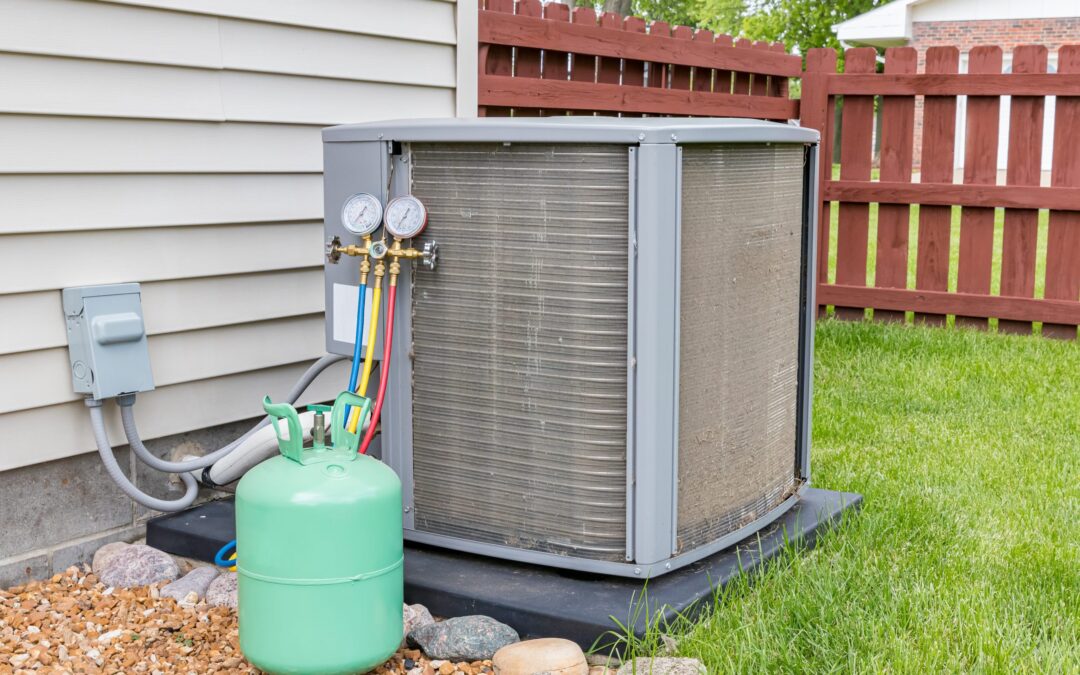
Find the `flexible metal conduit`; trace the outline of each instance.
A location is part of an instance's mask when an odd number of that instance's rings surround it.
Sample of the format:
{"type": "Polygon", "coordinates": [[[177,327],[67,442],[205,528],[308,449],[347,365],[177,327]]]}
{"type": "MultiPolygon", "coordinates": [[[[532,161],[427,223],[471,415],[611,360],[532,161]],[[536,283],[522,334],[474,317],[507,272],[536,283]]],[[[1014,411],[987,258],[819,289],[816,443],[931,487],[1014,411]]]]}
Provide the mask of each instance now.
{"type": "Polygon", "coordinates": [[[86,399],[85,402],[89,410],[92,427],[99,453],[107,473],[122,491],[139,504],[158,511],[176,511],[184,509],[192,504],[198,494],[198,485],[194,478],[188,474],[180,474],[186,489],[185,494],[177,500],[162,500],[143,493],[125,476],[116,459],[106,429],[101,407],[102,401],[95,399],[86,399]]]}
{"type": "MultiPolygon", "coordinates": [[[[270,417],[266,416],[239,438],[223,447],[199,458],[178,462],[172,462],[159,459],[144,449],[141,453],[137,446],[141,446],[133,412],[134,395],[120,397],[121,416],[125,432],[138,457],[151,467],[161,471],[179,473],[201,469],[211,465],[231,452],[256,432],[270,423],[270,417]]],[[[287,394],[284,400],[290,404],[294,404],[319,374],[333,364],[346,358],[339,355],[325,355],[310,366],[287,394]]]]}
{"type": "MultiPolygon", "coordinates": [[[[177,511],[189,507],[197,495],[198,487],[197,481],[187,472],[208,467],[241,447],[245,441],[270,422],[269,416],[265,417],[238,439],[221,448],[202,457],[180,462],[171,462],[155,457],[143,444],[138,432],[133,414],[134,395],[120,397],[121,417],[126,437],[137,458],[150,467],[161,471],[179,474],[186,488],[184,496],[176,500],[162,500],[143,493],[126,478],[115,459],[111,442],[108,437],[101,408],[103,402],[93,399],[86,399],[97,446],[107,472],[112,479],[127,495],[140,504],[159,511],[177,511]]],[[[317,376],[329,366],[346,358],[339,355],[325,355],[309,367],[284,398],[290,403],[295,403],[317,376]]]]}

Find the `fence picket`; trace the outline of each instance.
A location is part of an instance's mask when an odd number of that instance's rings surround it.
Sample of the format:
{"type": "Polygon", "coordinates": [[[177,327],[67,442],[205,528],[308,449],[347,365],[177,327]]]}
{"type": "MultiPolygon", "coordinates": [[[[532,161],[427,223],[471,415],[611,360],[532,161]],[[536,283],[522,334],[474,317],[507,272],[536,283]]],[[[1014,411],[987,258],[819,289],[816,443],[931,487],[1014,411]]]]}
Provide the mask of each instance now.
{"type": "Polygon", "coordinates": [[[826,179],[831,176],[832,156],[832,99],[828,92],[828,78],[836,73],[837,55],[835,50],[827,48],[815,48],[808,51],[806,71],[802,79],[802,97],[800,105],[800,121],[803,126],[818,130],[821,135],[818,154],[819,188],[816,202],[819,207],[817,242],[818,254],[816,278],[819,284],[826,284],[828,280],[828,262],[830,238],[830,203],[823,200],[826,179]]]}
{"type": "MultiPolygon", "coordinates": [[[[870,96],[846,96],[843,102],[843,133],[841,137],[840,179],[867,181],[871,178],[872,140],[874,117],[874,98],[870,96]]],[[[869,204],[841,202],[839,206],[837,237],[836,283],[855,286],[866,286],[869,215],[869,204]]],[[[876,68],[876,51],[872,48],[855,48],[845,51],[845,73],[873,73],[876,68]]],[[[835,307],[835,315],[839,318],[853,320],[863,319],[863,308],[835,307]]]]}
{"type": "MultiPolygon", "coordinates": [[[[905,96],[883,96],[881,104],[882,123],[881,127],[880,180],[911,183],[913,159],[914,98],[905,96]]],[[[907,288],[908,269],[910,205],[880,203],[879,208],[876,249],[875,288],[907,288]]],[[[909,47],[887,49],[884,69],[887,74],[915,73],[917,68],[917,50],[909,47]]],[[[874,317],[877,321],[905,321],[905,312],[885,309],[875,309],[874,317]]]]}
{"type": "MultiPolygon", "coordinates": [[[[629,86],[644,86],[645,80],[645,62],[638,60],[624,60],[623,65],[623,84],[629,86]]],[[[626,17],[623,21],[623,29],[628,32],[641,33],[646,33],[646,26],[644,20],[639,17],[626,17]]]]}
{"type": "MultiPolygon", "coordinates": [[[[746,72],[736,71],[734,75],[733,93],[740,95],[747,95],[751,93],[751,74],[746,72]]],[[[741,38],[735,41],[735,47],[743,49],[752,49],[753,44],[749,39],[741,38]]]]}
{"type": "MultiPolygon", "coordinates": [[[[1038,186],[1041,178],[1041,168],[1044,98],[1037,96],[1011,96],[1006,181],[1008,185],[1038,186]]],[[[1034,297],[1038,212],[1034,209],[1005,209],[1001,281],[1001,295],[1019,297],[1034,297]]],[[[1040,45],[1022,45],[1013,50],[1012,75],[1027,73],[1046,73],[1047,49],[1040,45]]],[[[1031,321],[999,320],[999,331],[1024,334],[1032,331],[1031,321]]]]}
{"type": "MultiPolygon", "coordinates": [[[[667,88],[669,74],[667,65],[659,62],[650,62],[648,67],[647,86],[655,88],[667,88]]],[[[649,24],[649,34],[670,37],[671,33],[669,25],[665,22],[659,21],[654,21],[649,24]]]]}
{"type": "MultiPolygon", "coordinates": [[[[588,54],[574,53],[571,60],[570,81],[596,83],[596,76],[597,56],[588,54]]],[[[575,24],[596,25],[597,19],[595,10],[587,7],[575,7],[571,14],[571,22],[575,24]]]]}
{"type": "MultiPolygon", "coordinates": [[[[768,80],[768,76],[763,74],[751,74],[750,94],[754,95],[765,96],[769,95],[768,80]]],[[[755,41],[752,45],[753,49],[770,51],[771,47],[770,43],[763,41],[755,41]]]]}
{"type": "MultiPolygon", "coordinates": [[[[967,119],[965,141],[964,183],[976,185],[996,185],[997,174],[1000,98],[995,96],[968,96],[966,106],[967,119]]],[[[990,295],[991,287],[995,208],[969,206],[962,209],[959,245],[959,259],[957,292],[990,295]]],[[[974,47],[969,54],[968,72],[972,74],[1000,74],[1003,60],[1001,48],[996,46],[974,47]]],[[[956,325],[986,329],[988,319],[956,315],[956,325]]]]}
{"type": "MultiPolygon", "coordinates": [[[[714,72],[714,82],[713,91],[717,93],[729,94],[733,93],[733,83],[734,75],[733,71],[716,69],[714,72]]],[[[717,35],[714,39],[714,44],[721,47],[730,47],[734,46],[734,38],[729,35],[717,35]]]]}
{"type": "MultiPolygon", "coordinates": [[[[478,62],[482,73],[492,75],[513,76],[513,48],[499,45],[484,45],[479,54],[478,62]]],[[[486,11],[514,14],[514,0],[486,0],[485,5],[486,11]]],[[[506,107],[481,106],[478,111],[478,116],[510,116],[513,109],[506,107]]]]}
{"type": "MultiPolygon", "coordinates": [[[[567,81],[569,70],[569,54],[564,51],[555,51],[544,49],[542,79],[561,81],[567,81]]],[[[544,8],[544,19],[560,23],[569,23],[570,19],[569,6],[559,3],[545,3],[544,8]]],[[[569,111],[545,110],[547,115],[566,115],[569,111]]]]}
{"type": "MultiPolygon", "coordinates": [[[[697,91],[713,92],[713,79],[716,72],[712,69],[701,67],[694,67],[693,76],[693,89],[697,91]]],[[[695,41],[707,43],[714,43],[715,36],[713,32],[705,29],[700,29],[695,31],[694,38],[695,41]]]]}
{"type": "MultiPolygon", "coordinates": [[[[956,106],[956,96],[926,96],[924,104],[921,183],[953,183],[956,106]]],[[[951,206],[924,205],[920,207],[916,269],[916,288],[920,290],[948,291],[948,281],[951,228],[951,206]]],[[[926,74],[948,74],[958,72],[959,50],[955,47],[930,47],[926,53],[926,74]]],[[[916,321],[944,326],[945,315],[916,313],[916,321]]]]}
{"type": "MultiPolygon", "coordinates": [[[[537,49],[518,47],[515,52],[514,76],[537,79],[541,78],[541,51],[537,49]]],[[[540,0],[517,0],[517,15],[541,18],[543,14],[543,7],[540,0]]],[[[514,108],[514,116],[521,117],[535,117],[542,115],[542,110],[538,108],[514,108]]]]}
{"type": "MultiPolygon", "coordinates": [[[[617,58],[607,57],[598,57],[597,76],[597,82],[611,84],[620,84],[621,78],[621,60],[617,58]]],[[[611,12],[603,12],[600,17],[600,25],[605,28],[620,30],[623,28],[622,16],[611,12]]]]}
{"type": "MultiPolygon", "coordinates": [[[[1080,212],[1050,211],[1048,228],[1045,292],[1046,299],[1080,301],[1080,212]]],[[[1056,102],[1051,187],[1080,187],[1080,154],[1077,150],[1076,133],[1080,126],[1080,96],[1058,96],[1056,102]]],[[[1080,73],[1080,45],[1063,46],[1058,53],[1058,74],[1063,75],[1080,73]]],[[[1043,323],[1043,336],[1064,339],[1077,339],[1077,326],[1068,324],[1043,323]]]]}
{"type": "MultiPolygon", "coordinates": [[[[680,90],[691,90],[692,70],[690,66],[678,65],[671,65],[671,79],[670,88],[680,90]]],[[[680,25],[674,27],[672,31],[672,36],[677,39],[684,40],[693,40],[693,29],[689,27],[680,25]]]]}
{"type": "MultiPolygon", "coordinates": [[[[789,94],[789,82],[787,77],[770,75],[768,78],[768,95],[787,98],[789,94]]],[[[781,42],[775,42],[770,47],[771,50],[781,53],[786,53],[786,46],[781,42]]]]}

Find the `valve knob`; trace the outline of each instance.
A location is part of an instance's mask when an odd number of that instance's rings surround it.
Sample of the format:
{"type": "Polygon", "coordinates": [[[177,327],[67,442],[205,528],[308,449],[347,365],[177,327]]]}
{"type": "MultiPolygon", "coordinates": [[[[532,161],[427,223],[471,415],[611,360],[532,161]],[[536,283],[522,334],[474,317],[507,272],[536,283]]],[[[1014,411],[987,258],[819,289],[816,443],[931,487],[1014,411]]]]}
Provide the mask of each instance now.
{"type": "Polygon", "coordinates": [[[340,239],[336,236],[335,236],[327,240],[325,247],[325,254],[327,261],[331,264],[338,264],[341,254],[339,250],[338,250],[341,245],[340,239]]]}
{"type": "Polygon", "coordinates": [[[438,261],[438,244],[434,241],[429,241],[424,244],[422,252],[422,263],[426,269],[433,271],[436,269],[438,261]]]}

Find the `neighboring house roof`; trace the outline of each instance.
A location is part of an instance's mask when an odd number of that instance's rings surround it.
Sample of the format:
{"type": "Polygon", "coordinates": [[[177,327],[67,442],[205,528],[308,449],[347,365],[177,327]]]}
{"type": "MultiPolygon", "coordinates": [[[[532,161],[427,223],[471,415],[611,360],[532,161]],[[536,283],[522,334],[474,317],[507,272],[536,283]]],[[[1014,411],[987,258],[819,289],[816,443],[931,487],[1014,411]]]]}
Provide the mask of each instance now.
{"type": "Polygon", "coordinates": [[[896,0],[833,26],[840,41],[847,44],[862,44],[886,47],[906,44],[912,39],[912,24],[918,22],[991,20],[1075,17],[1080,16],[1080,2],[1076,0],[1027,0],[1020,2],[1013,0],[896,0]]]}

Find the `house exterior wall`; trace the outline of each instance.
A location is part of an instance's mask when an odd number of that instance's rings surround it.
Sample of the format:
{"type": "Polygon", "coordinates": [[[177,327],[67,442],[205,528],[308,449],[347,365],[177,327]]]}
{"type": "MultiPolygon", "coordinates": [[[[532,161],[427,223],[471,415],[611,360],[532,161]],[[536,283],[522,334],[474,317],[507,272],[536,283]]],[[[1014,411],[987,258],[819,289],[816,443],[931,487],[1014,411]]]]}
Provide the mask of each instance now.
{"type": "MultiPolygon", "coordinates": [[[[1016,46],[1027,44],[1044,44],[1049,52],[1050,69],[1056,64],[1056,52],[1063,44],[1080,44],[1080,16],[1069,17],[1008,19],[960,21],[915,21],[912,25],[912,38],[908,44],[918,50],[918,72],[924,71],[926,50],[934,46],[957,46],[961,53],[961,72],[965,71],[967,53],[974,47],[982,45],[998,45],[1004,51],[1004,69],[1011,66],[1011,53],[1016,46]]],[[[918,166],[922,139],[922,102],[919,98],[916,103],[915,148],[915,162],[918,166]]],[[[1003,133],[999,144],[1002,150],[999,163],[1002,170],[1005,166],[1007,134],[1003,133]]],[[[1049,134],[1052,129],[1052,108],[1048,106],[1044,129],[1049,134]]],[[[1044,170],[1049,170],[1050,146],[1048,142],[1044,147],[1043,160],[1044,170]]],[[[956,167],[962,167],[963,158],[962,145],[958,145],[956,167]]],[[[963,111],[959,110],[958,134],[963,132],[963,111]]],[[[1080,15],[1080,7],[1074,10],[1080,15]]]]}
{"type": "MultiPolygon", "coordinates": [[[[101,472],[84,406],[71,389],[59,290],[65,286],[130,281],[141,282],[156,391],[138,396],[139,427],[159,453],[212,447],[245,427],[235,422],[259,415],[261,396],[283,392],[323,352],[321,128],[332,124],[392,118],[475,115],[475,0],[308,0],[304,2],[257,0],[0,0],[0,342],[0,558],[0,584],[61,569],[102,540],[135,537],[143,517],[101,472]]],[[[333,397],[348,375],[338,366],[314,383],[305,400],[333,397]]],[[[166,478],[137,473],[144,489],[164,497],[172,493],[166,478]]],[[[110,434],[116,442],[123,436],[114,415],[110,434]]]]}

